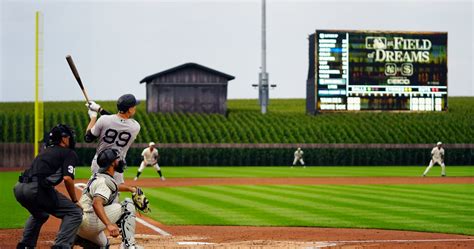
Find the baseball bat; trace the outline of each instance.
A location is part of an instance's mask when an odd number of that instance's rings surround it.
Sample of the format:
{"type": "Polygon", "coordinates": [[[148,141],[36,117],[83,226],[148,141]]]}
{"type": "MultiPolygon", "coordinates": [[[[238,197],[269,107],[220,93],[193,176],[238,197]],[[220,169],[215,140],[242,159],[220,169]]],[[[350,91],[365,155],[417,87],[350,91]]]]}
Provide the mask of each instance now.
{"type": "Polygon", "coordinates": [[[87,102],[88,104],[89,102],[89,98],[85,89],[83,85],[82,81],[75,65],[71,56],[67,54],[66,59],[74,76],[77,82],[80,87],[87,102]]]}

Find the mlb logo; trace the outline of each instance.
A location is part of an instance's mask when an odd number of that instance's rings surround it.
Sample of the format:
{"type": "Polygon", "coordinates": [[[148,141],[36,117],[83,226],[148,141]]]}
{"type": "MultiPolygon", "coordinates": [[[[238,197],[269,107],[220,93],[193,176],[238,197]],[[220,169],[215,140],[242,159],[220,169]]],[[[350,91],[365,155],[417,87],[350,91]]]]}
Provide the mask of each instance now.
{"type": "Polygon", "coordinates": [[[381,49],[386,49],[387,47],[387,39],[384,37],[375,37],[369,36],[365,38],[365,43],[366,49],[376,49],[374,50],[381,49]]]}

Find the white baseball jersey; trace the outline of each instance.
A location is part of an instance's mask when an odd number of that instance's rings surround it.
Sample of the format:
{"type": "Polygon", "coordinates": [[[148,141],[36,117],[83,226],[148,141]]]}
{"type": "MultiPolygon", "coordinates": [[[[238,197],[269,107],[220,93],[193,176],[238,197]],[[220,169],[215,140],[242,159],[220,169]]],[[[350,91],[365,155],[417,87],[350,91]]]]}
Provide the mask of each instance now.
{"type": "Polygon", "coordinates": [[[432,157],[433,161],[439,161],[439,162],[443,161],[444,155],[444,149],[442,148],[438,148],[437,146],[433,148],[431,152],[432,157]]]}
{"type": "MultiPolygon", "coordinates": [[[[121,203],[119,203],[117,183],[115,181],[113,177],[105,173],[98,173],[93,175],[87,184],[87,186],[83,191],[80,202],[84,212],[82,222],[78,230],[78,235],[104,248],[108,244],[108,240],[104,232],[105,225],[98,217],[93,208],[93,197],[99,197],[104,199],[104,211],[110,222],[115,223],[123,216],[123,208],[121,203]]],[[[134,229],[134,222],[135,217],[133,215],[133,222],[125,221],[128,223],[132,223],[134,229]]],[[[122,222],[121,225],[130,225],[122,222]]],[[[133,213],[133,208],[130,208],[133,213]]]]}
{"type": "Polygon", "coordinates": [[[303,157],[303,151],[301,150],[296,150],[294,153],[294,157],[299,159],[303,157]]]}
{"type": "Polygon", "coordinates": [[[141,155],[144,157],[144,160],[147,165],[151,165],[156,164],[158,155],[159,155],[158,151],[155,147],[151,152],[149,147],[144,149],[141,155]]]}
{"type": "Polygon", "coordinates": [[[83,207],[83,211],[86,213],[94,212],[93,205],[93,198],[98,196],[105,200],[104,207],[110,205],[119,201],[118,194],[118,187],[116,182],[113,177],[105,173],[95,173],[91,178],[87,184],[87,187],[83,191],[80,201],[81,206],[83,207]]]}

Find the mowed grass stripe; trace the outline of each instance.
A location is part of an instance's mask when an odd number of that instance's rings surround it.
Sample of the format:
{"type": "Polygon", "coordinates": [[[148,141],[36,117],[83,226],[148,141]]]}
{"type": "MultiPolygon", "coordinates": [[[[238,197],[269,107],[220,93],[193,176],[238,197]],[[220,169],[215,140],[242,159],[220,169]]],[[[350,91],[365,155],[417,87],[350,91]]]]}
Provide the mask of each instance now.
{"type": "MultiPolygon", "coordinates": [[[[157,204],[157,213],[162,213],[161,209],[171,208],[177,210],[166,210],[170,212],[179,212],[183,215],[193,216],[188,224],[215,224],[216,219],[209,219],[208,215],[219,216],[224,225],[247,225],[251,221],[255,225],[342,227],[379,228],[470,234],[474,234],[473,216],[471,212],[459,215],[458,210],[470,210],[466,205],[450,205],[436,210],[440,203],[449,202],[450,198],[442,197],[438,199],[417,201],[403,199],[399,193],[393,193],[393,189],[387,189],[386,193],[377,191],[356,186],[337,186],[331,185],[301,186],[273,185],[269,186],[211,186],[168,188],[162,188],[155,190],[146,190],[151,196],[152,201],[156,199],[156,203],[172,201],[180,204],[172,206],[161,205],[157,204]],[[201,216],[202,211],[207,215],[201,216]],[[197,204],[197,207],[189,207],[197,204]]],[[[454,193],[459,189],[464,190],[466,186],[453,185],[449,187],[454,193]]],[[[182,220],[176,221],[167,218],[164,223],[170,224],[182,224],[182,220]]],[[[400,186],[401,189],[410,189],[412,185],[400,186]]],[[[432,192],[438,191],[439,186],[433,186],[432,192]]],[[[428,191],[432,186],[425,186],[428,191]]]]}
{"type": "MultiPolygon", "coordinates": [[[[450,203],[456,203],[455,207],[456,206],[463,205],[468,206],[474,202],[474,197],[466,194],[461,195],[453,194],[444,195],[437,192],[436,193],[432,192],[425,191],[420,193],[419,191],[413,192],[415,191],[409,191],[402,189],[398,186],[393,188],[391,186],[383,185],[365,185],[358,187],[359,191],[364,191],[367,193],[380,194],[384,194],[388,193],[389,196],[405,198],[405,199],[409,198],[413,198],[415,200],[425,200],[429,202],[436,201],[442,198],[450,198],[450,203]]],[[[449,186],[445,186],[445,188],[449,188],[449,186]]]]}
{"type": "MultiPolygon", "coordinates": [[[[274,167],[182,167],[161,165],[163,174],[168,178],[202,178],[215,177],[219,178],[238,177],[260,177],[264,178],[275,177],[372,177],[376,176],[399,177],[420,177],[425,167],[409,166],[354,166],[350,167],[330,166],[312,166],[304,168],[299,166],[292,168],[288,166],[274,167]]],[[[474,176],[474,166],[447,166],[448,176],[474,176]]],[[[76,179],[88,179],[91,175],[89,166],[85,167],[80,167],[76,168],[76,179]]],[[[154,169],[150,168],[146,168],[142,173],[141,178],[158,178],[158,175],[154,169]]],[[[126,169],[125,174],[125,178],[133,178],[136,174],[138,168],[133,166],[126,169]]],[[[439,175],[434,168],[429,174],[435,175],[439,175]]]]}
{"type": "MultiPolygon", "coordinates": [[[[380,217],[382,219],[392,219],[397,220],[410,219],[410,224],[404,224],[404,229],[423,230],[423,226],[434,226],[438,229],[451,230],[459,224],[469,228],[473,228],[472,215],[467,217],[465,220],[461,219],[452,219],[448,212],[439,214],[433,207],[436,207],[440,202],[433,201],[431,204],[424,203],[423,207],[412,205],[405,205],[405,210],[400,210],[398,204],[394,202],[394,206],[385,206],[385,203],[380,203],[379,200],[380,196],[374,198],[363,195],[345,193],[338,191],[332,191],[324,189],[318,189],[317,192],[309,190],[314,194],[319,194],[323,193],[333,197],[326,202],[332,202],[332,199],[343,200],[357,208],[370,211],[367,215],[380,217]]],[[[307,186],[278,186],[281,187],[287,187],[291,189],[298,189],[301,191],[307,190],[307,186]]],[[[457,207],[449,210],[453,213],[457,213],[458,209],[457,207]]],[[[333,185],[325,185],[325,187],[333,188],[333,185]]],[[[358,186],[352,186],[356,188],[351,191],[356,191],[358,186]]],[[[474,228],[469,230],[474,233],[474,228]]],[[[465,231],[462,233],[470,233],[465,231]]]]}
{"type": "Polygon", "coordinates": [[[230,207],[230,213],[225,215],[236,216],[234,222],[241,222],[244,224],[249,225],[254,224],[255,221],[260,222],[263,224],[276,225],[275,221],[284,219],[288,218],[275,213],[259,207],[257,203],[244,200],[233,197],[233,196],[216,193],[212,188],[200,187],[196,187],[191,189],[183,189],[175,188],[174,191],[180,191],[187,196],[189,196],[196,200],[198,200],[217,205],[227,206],[230,207]]]}
{"type": "MultiPolygon", "coordinates": [[[[205,201],[209,201],[209,198],[212,203],[219,203],[226,206],[231,210],[235,210],[236,207],[247,216],[254,216],[254,218],[249,217],[243,220],[239,219],[234,219],[234,221],[222,224],[223,225],[230,225],[238,223],[238,225],[254,225],[256,221],[258,224],[274,225],[278,225],[284,222],[291,224],[295,223],[300,224],[306,221],[297,218],[281,215],[280,208],[278,207],[267,205],[243,198],[238,198],[232,197],[228,193],[219,195],[216,196],[215,190],[204,191],[200,193],[195,188],[205,188],[206,187],[196,187],[192,189],[183,190],[183,193],[188,197],[191,195],[194,200],[205,201]],[[245,222],[247,220],[251,220],[251,223],[245,222]],[[261,220],[260,223],[254,219],[261,220]],[[211,198],[208,196],[215,196],[211,198]]],[[[226,214],[226,218],[232,215],[226,214]]],[[[210,222],[204,221],[206,225],[210,222]]],[[[173,190],[179,189],[177,187],[173,190]]]]}
{"type": "MultiPolygon", "coordinates": [[[[430,184],[429,186],[423,185],[409,185],[411,189],[407,189],[404,191],[410,191],[424,194],[427,193],[432,193],[434,189],[437,195],[446,197],[451,198],[451,197],[464,198],[467,196],[474,194],[473,184],[430,184]],[[451,191],[450,186],[456,186],[456,192],[451,191]]],[[[385,185],[386,188],[391,188],[391,185],[385,185]]],[[[397,187],[394,185],[395,189],[397,187]]]]}
{"type": "Polygon", "coordinates": [[[150,202],[156,201],[159,210],[166,206],[173,209],[177,216],[184,218],[186,217],[188,224],[201,224],[201,220],[206,220],[210,225],[227,224],[233,223],[222,214],[229,211],[218,206],[207,204],[189,197],[186,195],[180,195],[176,189],[167,189],[170,191],[162,191],[162,189],[147,189],[146,192],[150,198],[150,202]],[[156,199],[159,195],[159,200],[156,199]]]}
{"type": "MultiPolygon", "coordinates": [[[[311,200],[290,197],[281,195],[281,193],[269,194],[270,193],[261,194],[262,189],[258,189],[258,191],[250,191],[246,188],[249,186],[228,187],[224,186],[216,190],[228,195],[232,194],[243,199],[252,200],[258,203],[266,203],[270,205],[270,208],[275,207],[279,207],[278,211],[282,212],[292,219],[296,219],[299,213],[303,214],[303,217],[307,219],[301,226],[314,226],[323,223],[314,216],[317,214],[324,214],[323,217],[328,215],[331,219],[331,224],[335,219],[340,226],[349,227],[356,225],[353,221],[354,219],[358,220],[362,219],[368,221],[372,218],[356,215],[354,215],[346,210],[333,210],[334,206],[326,205],[321,202],[315,202],[311,200]]],[[[293,225],[294,222],[284,225],[293,225]]]]}
{"type": "MultiPolygon", "coordinates": [[[[327,197],[331,195],[331,194],[327,195],[321,195],[318,203],[315,203],[315,205],[328,205],[329,209],[337,207],[337,209],[343,208],[345,212],[350,212],[356,214],[358,220],[364,219],[365,221],[370,223],[387,227],[397,227],[403,225],[403,223],[398,215],[387,214],[386,209],[375,206],[370,205],[371,203],[366,201],[366,202],[356,200],[356,199],[347,198],[335,197],[327,197]],[[325,196],[328,198],[324,198],[325,196]]],[[[308,198],[308,196],[300,194],[301,190],[296,191],[298,192],[285,191],[281,191],[282,194],[284,194],[285,198],[293,198],[292,202],[293,201],[297,201],[302,198],[308,198]]],[[[260,190],[261,193],[269,194],[264,190],[260,190]]]]}
{"type": "Polygon", "coordinates": [[[283,217],[266,212],[265,211],[254,206],[255,203],[249,204],[251,205],[242,203],[242,200],[222,195],[217,195],[210,190],[202,189],[198,187],[191,189],[181,189],[177,188],[173,190],[183,193],[190,198],[207,203],[211,203],[214,205],[218,205],[230,207],[225,213],[219,213],[219,215],[223,215],[227,216],[233,221],[228,224],[235,224],[235,222],[240,222],[244,224],[249,225],[259,222],[267,224],[272,224],[276,220],[283,218],[283,217]]]}
{"type": "MultiPolygon", "coordinates": [[[[458,210],[458,206],[451,208],[440,207],[435,210],[430,210],[430,215],[425,215],[427,208],[432,208],[434,201],[428,202],[406,200],[406,198],[394,198],[390,197],[390,192],[380,193],[375,197],[373,197],[373,193],[361,193],[359,187],[355,186],[351,189],[346,186],[324,186],[328,188],[326,189],[318,191],[336,195],[341,198],[346,198],[352,201],[352,203],[360,205],[367,205],[367,207],[372,209],[372,211],[379,210],[381,214],[386,215],[386,211],[400,213],[404,212],[413,219],[418,220],[426,220],[430,222],[437,219],[443,220],[452,213],[453,210],[458,210]],[[348,194],[347,190],[351,190],[348,194]]],[[[457,220],[453,217],[454,221],[459,222],[465,222],[466,217],[457,220]]],[[[299,186],[291,186],[291,188],[297,187],[299,186]]]]}
{"type": "MultiPolygon", "coordinates": [[[[352,207],[341,207],[335,210],[333,205],[324,203],[324,198],[305,197],[307,198],[294,197],[290,194],[281,195],[283,194],[279,191],[273,191],[273,193],[269,193],[264,190],[265,186],[239,186],[237,188],[233,187],[234,191],[239,188],[240,193],[249,193],[248,195],[253,199],[272,203],[272,205],[285,205],[290,207],[290,210],[300,210],[310,214],[306,216],[311,219],[309,226],[319,226],[323,227],[328,225],[324,222],[329,217],[329,223],[337,224],[341,227],[357,227],[357,223],[354,222],[363,220],[364,223],[372,223],[377,221],[367,216],[363,216],[353,212],[355,211],[352,207]],[[319,218],[314,218],[316,214],[319,218]],[[321,219],[322,217],[326,217],[326,219],[321,219]],[[254,187],[257,189],[251,189],[254,187]]],[[[290,211],[289,215],[293,217],[295,212],[290,211]]],[[[273,188],[275,186],[266,186],[269,188],[273,188]]],[[[385,226],[389,226],[391,224],[384,224],[385,226]]],[[[292,195],[298,195],[296,193],[292,195]]]]}
{"type": "MultiPolygon", "coordinates": [[[[246,186],[239,186],[237,187],[230,187],[228,188],[224,187],[214,190],[221,192],[225,195],[233,194],[243,199],[252,200],[258,203],[264,202],[270,204],[270,208],[273,207],[289,206],[285,214],[291,218],[289,219],[294,219],[298,215],[298,211],[304,210],[304,216],[310,219],[308,226],[314,226],[317,224],[324,224],[324,222],[330,223],[334,223],[349,227],[353,226],[352,219],[358,218],[343,210],[333,210],[332,207],[321,205],[311,200],[297,199],[290,199],[280,193],[261,195],[259,194],[262,190],[258,188],[257,192],[244,189],[246,186]]],[[[292,223],[288,224],[289,225],[294,224],[292,223]]]]}
{"type": "MultiPolygon", "coordinates": [[[[426,209],[431,209],[433,206],[433,202],[437,204],[437,201],[425,201],[418,199],[411,199],[394,195],[391,191],[383,192],[365,191],[358,187],[357,190],[348,195],[359,200],[364,200],[370,203],[372,202],[378,205],[387,206],[388,210],[396,212],[405,212],[413,218],[421,219],[434,220],[439,219],[441,223],[447,218],[453,221],[461,223],[468,221],[469,216],[463,215],[460,211],[464,205],[453,205],[447,206],[450,204],[441,205],[430,211],[428,215],[426,215],[426,209]],[[453,215],[453,210],[456,210],[457,215],[453,215]],[[461,217],[457,216],[461,214],[461,217]]],[[[348,189],[344,186],[338,187],[340,186],[330,186],[329,189],[333,189],[336,193],[344,192],[348,189]]],[[[465,213],[472,213],[473,209],[468,207],[465,213]]],[[[443,201],[443,198],[439,198],[438,201],[443,201]]],[[[468,223],[474,224],[472,221],[468,223]]],[[[452,203],[452,200],[448,201],[452,203]]]]}
{"type": "MultiPolygon", "coordinates": [[[[371,206],[365,206],[365,207],[362,205],[358,207],[364,210],[370,210],[369,214],[368,212],[369,217],[374,215],[374,211],[377,211],[375,207],[371,206]]],[[[382,219],[386,220],[388,215],[389,217],[391,216],[387,214],[386,210],[380,210],[382,211],[378,212],[380,217],[382,217],[382,219]]],[[[412,217],[412,219],[420,219],[419,215],[412,217]]],[[[425,222],[431,222],[431,220],[430,219],[426,220],[427,219],[421,219],[425,222]]],[[[412,228],[418,229],[423,227],[421,226],[416,226],[412,228]]],[[[402,229],[407,229],[407,226],[407,224],[404,224],[404,228],[402,229]]],[[[444,227],[447,229],[451,229],[451,227],[447,226],[444,227]]],[[[439,226],[441,224],[434,224],[435,226],[439,226]]],[[[402,219],[398,219],[397,217],[397,220],[405,221],[402,219]]],[[[352,201],[351,206],[354,206],[354,204],[352,201]]],[[[308,186],[304,186],[303,188],[308,188],[308,186]]],[[[349,203],[350,203],[350,200],[345,200],[349,203]]],[[[331,193],[328,195],[330,196],[333,194],[331,193]]],[[[338,205],[332,205],[334,207],[338,205]]],[[[395,216],[398,216],[398,214],[395,214],[395,216]]],[[[410,226],[408,226],[409,227],[412,225],[410,224],[409,223],[410,226]]],[[[292,187],[294,186],[289,186],[292,187]]],[[[345,204],[344,202],[343,205],[345,204]]],[[[430,218],[433,216],[429,217],[430,218]]]]}

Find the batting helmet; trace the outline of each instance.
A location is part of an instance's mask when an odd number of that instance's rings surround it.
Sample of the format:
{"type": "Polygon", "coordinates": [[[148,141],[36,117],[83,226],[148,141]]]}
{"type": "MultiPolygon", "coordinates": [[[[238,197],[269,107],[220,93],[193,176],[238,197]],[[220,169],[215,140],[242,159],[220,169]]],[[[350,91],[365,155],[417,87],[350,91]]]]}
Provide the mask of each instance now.
{"type": "Polygon", "coordinates": [[[75,146],[75,133],[73,129],[69,126],[65,124],[57,124],[56,126],[52,128],[49,134],[49,140],[47,144],[48,146],[60,144],[62,137],[69,137],[69,148],[74,150],[75,146]]]}
{"type": "Polygon", "coordinates": [[[101,172],[106,171],[109,166],[117,159],[120,157],[120,152],[116,149],[108,148],[99,153],[98,157],[97,158],[97,164],[99,165],[100,169],[101,172]]]}
{"type": "Polygon", "coordinates": [[[129,108],[133,107],[139,104],[139,102],[135,97],[133,94],[125,94],[120,97],[117,102],[117,108],[119,112],[127,112],[129,108]]]}

